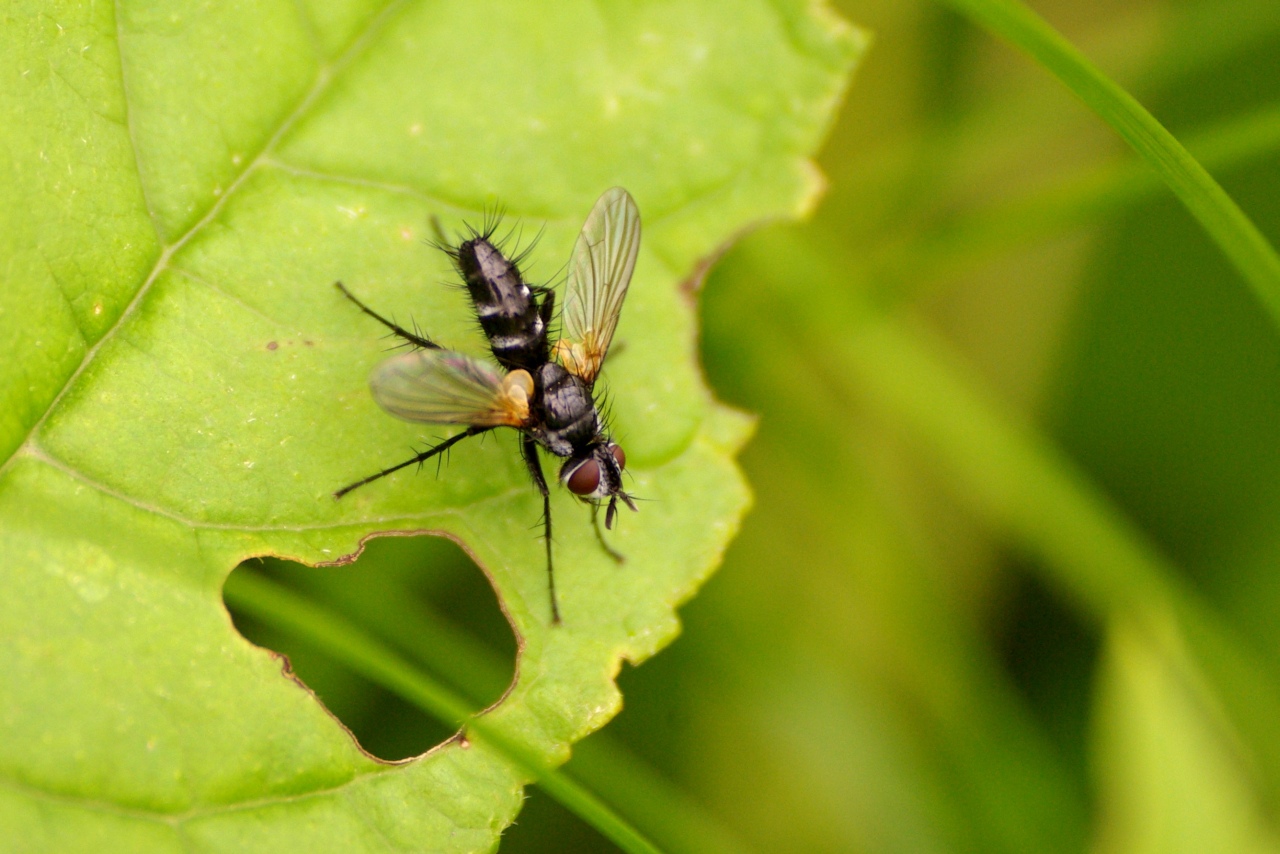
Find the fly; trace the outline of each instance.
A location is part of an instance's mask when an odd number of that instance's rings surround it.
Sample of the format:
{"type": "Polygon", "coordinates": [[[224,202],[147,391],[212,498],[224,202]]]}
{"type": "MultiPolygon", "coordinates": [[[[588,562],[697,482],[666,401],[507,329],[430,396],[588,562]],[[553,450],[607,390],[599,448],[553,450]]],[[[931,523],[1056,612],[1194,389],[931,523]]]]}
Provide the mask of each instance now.
{"type": "Polygon", "coordinates": [[[598,525],[598,510],[605,505],[605,527],[611,530],[619,501],[634,511],[635,503],[621,486],[626,454],[611,438],[594,398],[594,386],[609,350],[636,261],[640,239],[640,216],[634,200],[626,190],[615,186],[597,200],[576,241],[568,271],[565,301],[560,317],[561,337],[552,345],[549,332],[555,318],[555,290],[525,283],[518,267],[519,258],[508,259],[494,243],[492,226],[453,247],[443,246],[465,284],[496,365],[443,348],[428,337],[406,329],[378,314],[337,283],[344,296],[416,349],[385,360],[374,371],[369,381],[374,399],[388,413],[409,421],[467,426],[464,430],[405,461],[337,490],[335,498],[399,470],[437,456],[463,440],[505,426],[519,431],[521,455],[543,500],[543,533],[553,623],[561,622],[553,575],[550,493],[537,452],[539,446],[563,460],[558,479],[572,493],[592,505],[592,522],[601,545],[616,561],[622,558],[606,544],[598,525]]]}

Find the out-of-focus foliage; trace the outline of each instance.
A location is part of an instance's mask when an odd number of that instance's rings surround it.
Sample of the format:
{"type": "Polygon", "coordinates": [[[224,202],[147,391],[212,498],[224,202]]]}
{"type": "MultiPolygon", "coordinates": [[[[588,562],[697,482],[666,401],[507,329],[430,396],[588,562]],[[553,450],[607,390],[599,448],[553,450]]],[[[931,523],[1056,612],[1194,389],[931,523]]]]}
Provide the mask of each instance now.
{"type": "MultiPolygon", "coordinates": [[[[1181,206],[1139,167],[1120,141],[1040,67],[933,3],[896,2],[843,2],[841,11],[876,35],[822,162],[830,194],[809,226],[751,236],[714,269],[705,288],[703,352],[711,382],[726,399],[761,413],[759,434],[744,457],[758,503],[717,578],[684,612],[686,635],[666,656],[622,678],[628,709],[609,731],[659,767],[758,851],[1276,851],[1278,797],[1262,731],[1275,728],[1266,686],[1280,668],[1280,337],[1251,293],[1181,206]],[[1004,477],[1002,448],[946,449],[861,372],[878,340],[863,322],[872,310],[1020,431],[1026,430],[1113,502],[1163,568],[1166,587],[1187,592],[1261,671],[1232,697],[1195,625],[1166,610],[1109,613],[1081,599],[1028,533],[985,503],[979,476],[1004,477]]],[[[1267,1],[1106,3],[1048,1],[1033,5],[1190,145],[1273,242],[1280,242],[1280,7],[1267,1]]],[[[934,378],[890,362],[895,380],[923,385],[934,378]]],[[[533,838],[536,799],[510,842],[533,838]]],[[[969,423],[939,395],[937,422],[969,423]]]]}

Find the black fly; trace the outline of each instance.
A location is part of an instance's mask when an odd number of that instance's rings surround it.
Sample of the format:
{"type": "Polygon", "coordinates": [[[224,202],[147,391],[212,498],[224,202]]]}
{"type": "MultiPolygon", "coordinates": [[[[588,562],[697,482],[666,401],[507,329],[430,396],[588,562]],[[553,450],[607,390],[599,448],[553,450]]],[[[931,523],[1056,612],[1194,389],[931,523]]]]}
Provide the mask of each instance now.
{"type": "Polygon", "coordinates": [[[455,248],[444,247],[464,281],[498,367],[441,347],[429,338],[396,325],[362,303],[339,282],[336,287],[365,312],[418,349],[383,361],[369,380],[375,401],[389,413],[409,421],[466,425],[467,429],[406,461],[337,490],[335,498],[382,477],[445,452],[460,441],[503,426],[520,431],[522,457],[544,502],[543,531],[553,622],[560,622],[552,565],[550,492],[536,451],[539,445],[564,460],[558,477],[569,490],[593,506],[593,522],[602,547],[617,560],[600,535],[596,513],[607,500],[605,528],[611,528],[619,500],[635,511],[633,499],[621,488],[625,454],[608,436],[593,396],[595,383],[607,354],[636,261],[640,237],[640,218],[635,202],[626,190],[616,187],[603,193],[587,218],[573,250],[561,320],[562,336],[553,346],[549,337],[557,295],[550,288],[530,285],[523,280],[515,259],[508,259],[492,241],[493,228],[474,233],[455,248]]]}

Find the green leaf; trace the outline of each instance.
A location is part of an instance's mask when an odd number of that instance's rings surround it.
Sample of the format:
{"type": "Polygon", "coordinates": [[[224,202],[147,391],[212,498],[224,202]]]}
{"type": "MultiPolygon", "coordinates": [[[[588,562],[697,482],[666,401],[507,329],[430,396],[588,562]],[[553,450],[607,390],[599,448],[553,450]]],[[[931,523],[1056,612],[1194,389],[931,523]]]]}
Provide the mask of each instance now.
{"type": "Polygon", "coordinates": [[[588,4],[277,3],[253,4],[19,4],[2,32],[0,248],[7,265],[0,314],[0,674],[0,825],[27,850],[488,850],[517,813],[527,774],[484,743],[449,742],[415,761],[393,765],[372,760],[274,658],[233,631],[220,592],[229,571],[251,555],[277,555],[312,563],[345,560],[378,531],[426,531],[457,538],[487,571],[520,641],[519,679],[487,720],[548,763],[618,711],[617,668],[650,657],[679,631],[674,611],[713,569],[747,505],[749,494],[733,461],[750,423],[713,400],[696,367],[696,316],[683,284],[735,233],[763,218],[799,215],[811,206],[821,183],[807,158],[819,142],[864,39],[820,8],[799,2],[588,4]],[[484,350],[441,254],[424,246],[432,215],[453,231],[500,200],[510,215],[543,236],[529,268],[532,278],[553,281],[596,194],[617,183],[633,191],[646,222],[641,258],[617,336],[627,344],[606,369],[615,422],[643,508],[612,535],[629,560],[618,568],[596,546],[584,509],[560,489],[553,500],[563,627],[551,628],[540,542],[529,532],[541,509],[509,437],[458,446],[446,476],[400,474],[334,502],[333,489],[391,463],[435,432],[382,415],[366,393],[366,375],[384,354],[383,331],[331,287],[337,278],[370,303],[467,352],[484,350]]]}

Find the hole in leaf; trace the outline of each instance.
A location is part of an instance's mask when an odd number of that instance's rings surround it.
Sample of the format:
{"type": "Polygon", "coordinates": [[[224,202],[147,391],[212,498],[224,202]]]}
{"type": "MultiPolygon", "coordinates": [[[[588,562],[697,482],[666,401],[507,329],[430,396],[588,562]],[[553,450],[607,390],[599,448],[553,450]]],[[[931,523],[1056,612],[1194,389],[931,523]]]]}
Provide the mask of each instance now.
{"type": "Polygon", "coordinates": [[[512,682],[517,644],[510,626],[498,606],[494,591],[474,562],[451,540],[428,536],[387,536],[371,539],[356,562],[338,567],[313,567],[274,558],[251,559],[235,569],[226,583],[223,595],[237,630],[253,644],[287,655],[295,674],[351,732],[365,751],[386,761],[418,756],[456,733],[457,728],[382,685],[365,664],[368,648],[360,639],[371,641],[468,703],[477,712],[499,700],[512,682]]]}

